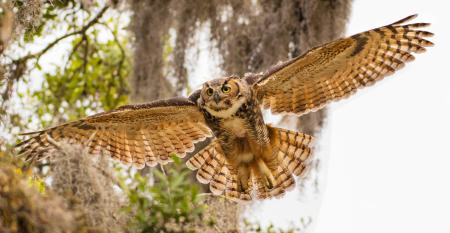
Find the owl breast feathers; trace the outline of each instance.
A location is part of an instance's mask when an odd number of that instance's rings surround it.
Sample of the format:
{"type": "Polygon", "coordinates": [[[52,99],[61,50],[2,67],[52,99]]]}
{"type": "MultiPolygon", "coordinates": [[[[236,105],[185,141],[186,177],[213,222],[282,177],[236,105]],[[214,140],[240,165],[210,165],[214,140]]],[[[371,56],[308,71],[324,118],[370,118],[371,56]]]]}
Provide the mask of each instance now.
{"type": "Polygon", "coordinates": [[[313,49],[303,55],[278,64],[263,73],[222,78],[206,82],[201,90],[197,90],[187,98],[180,97],[150,102],[145,104],[129,105],[37,132],[25,133],[29,138],[18,144],[19,154],[25,154],[27,159],[43,159],[58,148],[55,142],[64,140],[70,143],[86,145],[92,154],[107,153],[114,159],[124,164],[140,168],[171,162],[171,153],[181,158],[194,151],[196,143],[210,137],[212,142],[188,159],[187,166],[197,172],[197,180],[202,183],[209,183],[211,191],[215,194],[241,200],[261,199],[280,196],[295,186],[294,176],[302,176],[306,173],[309,161],[312,155],[311,145],[313,138],[309,135],[278,128],[265,124],[260,109],[270,109],[272,113],[280,113],[301,115],[321,108],[331,101],[335,101],[348,97],[358,89],[371,85],[403,67],[405,63],[414,60],[412,53],[424,52],[426,47],[434,44],[426,39],[434,34],[419,29],[429,25],[425,23],[404,24],[417,16],[413,15],[389,25],[337,40],[313,49]]]}

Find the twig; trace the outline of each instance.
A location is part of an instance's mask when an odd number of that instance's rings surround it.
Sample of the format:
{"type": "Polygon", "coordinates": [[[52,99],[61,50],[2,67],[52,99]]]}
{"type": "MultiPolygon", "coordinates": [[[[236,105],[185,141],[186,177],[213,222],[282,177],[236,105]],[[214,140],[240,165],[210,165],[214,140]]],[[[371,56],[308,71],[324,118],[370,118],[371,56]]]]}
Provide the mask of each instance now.
{"type": "Polygon", "coordinates": [[[118,76],[120,83],[121,81],[120,89],[117,91],[122,94],[124,93],[127,93],[127,91],[125,87],[126,86],[123,82],[124,80],[122,74],[122,70],[124,62],[126,58],[126,54],[124,49],[118,38],[116,33],[106,24],[104,23],[100,23],[100,25],[102,25],[109,30],[113,37],[115,42],[119,48],[121,54],[117,70],[117,78],[118,76]]]}
{"type": "Polygon", "coordinates": [[[40,57],[49,50],[57,44],[62,40],[71,36],[81,34],[85,34],[86,31],[92,26],[97,23],[98,23],[99,20],[110,6],[110,4],[106,4],[101,10],[89,23],[85,25],[79,30],[62,36],[58,38],[45,47],[44,49],[39,52],[32,54],[30,54],[19,59],[17,61],[21,62],[25,62],[29,59],[37,58],[39,60],[40,57]]]}
{"type": "MultiPolygon", "coordinates": [[[[26,69],[28,59],[37,59],[37,62],[39,62],[40,57],[57,44],[62,40],[72,36],[81,34],[85,35],[86,31],[94,25],[98,23],[100,19],[111,5],[111,2],[108,2],[97,14],[96,16],[79,30],[69,33],[58,38],[49,44],[42,50],[36,53],[27,55],[23,57],[17,59],[13,59],[8,66],[12,68],[11,69],[12,74],[7,77],[7,86],[4,91],[1,95],[2,100],[4,100],[0,104],[0,110],[5,108],[6,102],[11,94],[14,81],[17,81],[24,73],[26,69]]],[[[78,48],[74,48],[75,50],[78,48]]]]}
{"type": "Polygon", "coordinates": [[[162,164],[160,164],[160,168],[163,174],[166,175],[166,173],[162,164]]]}
{"type": "Polygon", "coordinates": [[[65,68],[67,69],[68,64],[72,57],[78,49],[83,42],[83,39],[80,40],[80,41],[76,43],[68,57],[67,62],[66,60],[65,68]]]}
{"type": "Polygon", "coordinates": [[[89,48],[89,41],[87,36],[85,35],[87,34],[83,34],[83,39],[85,42],[84,52],[83,59],[83,73],[86,73],[87,65],[88,56],[89,48]]]}
{"type": "Polygon", "coordinates": [[[107,24],[103,23],[98,23],[101,25],[102,25],[110,31],[113,36],[114,40],[119,48],[121,53],[121,58],[119,62],[119,65],[117,73],[118,73],[118,77],[122,80],[121,69],[122,71],[123,64],[125,60],[126,54],[125,56],[125,51],[122,46],[118,39],[118,38],[116,34],[107,24]]]}

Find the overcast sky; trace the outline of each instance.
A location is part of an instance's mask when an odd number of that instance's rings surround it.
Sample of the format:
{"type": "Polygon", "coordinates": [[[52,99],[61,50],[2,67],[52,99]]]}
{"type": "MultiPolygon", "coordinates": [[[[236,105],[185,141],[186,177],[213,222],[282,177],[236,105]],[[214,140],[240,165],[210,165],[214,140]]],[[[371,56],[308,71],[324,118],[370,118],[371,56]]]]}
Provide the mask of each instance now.
{"type": "Polygon", "coordinates": [[[416,60],[406,65],[404,69],[371,88],[363,91],[349,100],[331,105],[330,118],[330,159],[328,163],[327,185],[316,227],[316,233],[343,232],[367,233],[432,232],[450,232],[450,104],[449,45],[450,41],[449,14],[450,6],[448,1],[428,0],[390,1],[386,0],[370,1],[355,0],[351,18],[347,31],[348,35],[390,23],[416,12],[420,16],[413,22],[430,22],[434,25],[426,29],[436,34],[431,40],[436,44],[425,53],[416,55],[416,60]]]}

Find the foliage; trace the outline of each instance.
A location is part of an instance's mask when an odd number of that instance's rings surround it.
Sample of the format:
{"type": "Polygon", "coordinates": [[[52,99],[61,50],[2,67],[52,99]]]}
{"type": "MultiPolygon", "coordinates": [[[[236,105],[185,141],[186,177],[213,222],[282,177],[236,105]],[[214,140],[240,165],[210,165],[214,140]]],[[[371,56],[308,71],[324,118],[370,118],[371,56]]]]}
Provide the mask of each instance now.
{"type": "MultiPolygon", "coordinates": [[[[38,177],[34,177],[30,175],[28,176],[24,176],[26,179],[29,186],[34,188],[42,194],[46,193],[45,192],[45,185],[44,181],[40,178],[38,177]]],[[[17,167],[16,172],[18,175],[22,175],[23,174],[22,169],[18,168],[17,167]]]]}
{"type": "Polygon", "coordinates": [[[268,226],[265,228],[261,226],[261,224],[253,222],[250,222],[245,219],[243,220],[244,224],[244,228],[243,231],[246,232],[267,233],[298,233],[307,232],[308,227],[310,226],[312,221],[309,217],[306,221],[305,218],[300,218],[300,223],[301,227],[298,226],[298,224],[292,224],[289,228],[285,230],[281,228],[276,228],[272,223],[268,226]]]}
{"type": "Polygon", "coordinates": [[[37,108],[36,112],[44,127],[48,126],[44,116],[50,113],[55,118],[61,117],[64,121],[77,119],[83,117],[89,113],[96,112],[103,110],[110,110],[126,103],[127,99],[128,89],[126,81],[124,77],[127,77],[130,70],[130,64],[124,57],[124,52],[121,46],[113,40],[109,40],[104,43],[99,41],[99,32],[94,30],[91,34],[87,35],[85,39],[80,36],[72,41],[73,50],[69,57],[65,67],[60,66],[56,67],[56,72],[52,73],[48,72],[44,73],[45,78],[41,89],[34,92],[32,95],[38,99],[40,104],[37,108]]]}
{"type": "Polygon", "coordinates": [[[130,228],[132,232],[195,232],[191,229],[188,229],[188,225],[198,219],[200,215],[204,210],[205,206],[199,203],[203,199],[198,193],[198,187],[190,183],[187,175],[191,172],[184,164],[182,165],[178,157],[172,155],[175,165],[170,167],[165,174],[157,169],[152,169],[152,174],[156,177],[157,181],[151,186],[148,177],[144,177],[136,172],[132,178],[130,185],[125,185],[126,177],[122,177],[120,182],[123,189],[127,194],[129,199],[129,206],[123,210],[131,213],[136,217],[130,222],[130,228]]]}
{"type": "Polygon", "coordinates": [[[121,15],[128,14],[126,10],[121,10],[115,3],[106,0],[97,2],[83,1],[25,1],[13,0],[9,7],[16,13],[16,21],[15,38],[4,53],[0,60],[0,132],[9,142],[15,132],[28,130],[29,126],[45,127],[64,121],[71,120],[96,112],[115,108],[126,103],[128,96],[128,87],[127,78],[130,72],[129,50],[121,15]],[[56,61],[54,65],[40,62],[48,53],[54,56],[51,60],[56,61]],[[36,89],[36,84],[42,87],[36,89]]]}
{"type": "Polygon", "coordinates": [[[10,151],[0,151],[0,232],[126,232],[125,223],[129,217],[119,211],[122,204],[122,199],[112,186],[115,184],[108,165],[109,160],[97,156],[97,160],[93,159],[83,147],[60,143],[60,150],[54,152],[51,162],[52,164],[51,185],[46,186],[42,179],[37,178],[31,166],[26,167],[24,163],[10,151]]]}
{"type": "MultiPolygon", "coordinates": [[[[9,189],[0,195],[0,203],[13,204],[6,206],[0,206],[0,231],[23,232],[87,232],[91,231],[123,232],[122,214],[115,214],[121,203],[112,187],[106,187],[107,178],[100,179],[103,173],[86,162],[91,156],[80,153],[72,153],[70,148],[61,153],[67,156],[74,154],[81,157],[70,161],[86,161],[78,164],[76,170],[63,168],[63,156],[57,156],[60,160],[53,164],[49,162],[41,163],[31,169],[24,169],[24,162],[13,157],[13,153],[3,152],[10,149],[15,133],[37,127],[41,128],[60,122],[82,117],[91,113],[114,108],[125,103],[128,96],[127,78],[130,71],[130,64],[128,43],[121,15],[128,14],[109,1],[74,1],[6,0],[7,4],[0,0],[0,13],[9,8],[9,12],[14,12],[14,28],[8,45],[1,40],[0,64],[0,154],[4,155],[0,162],[0,181],[9,189]],[[45,177],[44,170],[51,173],[52,186],[46,187],[43,180],[50,181],[45,177]],[[55,185],[60,181],[76,177],[75,181],[61,185],[55,185]],[[71,196],[62,189],[70,186],[74,191],[71,196]],[[55,64],[44,63],[48,60],[54,61],[55,64]],[[9,170],[2,170],[4,163],[9,170]],[[24,221],[23,216],[29,216],[24,221]],[[4,216],[6,222],[2,222],[4,216]],[[13,188],[9,186],[15,184],[13,188]]],[[[1,32],[6,31],[0,27],[1,32]]]]}
{"type": "Polygon", "coordinates": [[[74,232],[84,227],[84,225],[78,224],[74,213],[69,209],[63,199],[51,192],[42,193],[42,183],[30,178],[30,170],[25,170],[24,172],[16,167],[14,162],[10,163],[12,157],[6,152],[0,151],[0,232],[74,232]]]}

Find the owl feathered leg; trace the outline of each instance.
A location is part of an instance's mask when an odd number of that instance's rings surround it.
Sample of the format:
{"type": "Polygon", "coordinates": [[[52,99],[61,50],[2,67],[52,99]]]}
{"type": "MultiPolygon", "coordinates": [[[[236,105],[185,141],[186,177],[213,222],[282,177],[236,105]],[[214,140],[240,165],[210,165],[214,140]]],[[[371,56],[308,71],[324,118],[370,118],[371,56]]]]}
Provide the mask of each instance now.
{"type": "Polygon", "coordinates": [[[211,192],[217,195],[225,195],[226,197],[244,200],[251,200],[251,192],[259,199],[274,197],[278,197],[294,187],[295,183],[293,176],[303,176],[307,170],[306,166],[308,160],[312,155],[310,145],[313,140],[311,136],[296,132],[273,127],[268,125],[270,140],[270,144],[262,147],[250,142],[251,150],[256,154],[254,162],[231,164],[225,156],[221,147],[217,139],[213,140],[209,145],[190,158],[186,163],[189,168],[193,170],[198,170],[197,175],[197,179],[202,183],[209,183],[211,192]]]}
{"type": "Polygon", "coordinates": [[[263,176],[262,177],[261,181],[262,183],[260,184],[264,184],[268,189],[272,189],[276,183],[275,179],[270,169],[263,160],[262,158],[258,158],[257,157],[256,162],[258,169],[263,176]]]}
{"type": "Polygon", "coordinates": [[[293,175],[301,177],[307,173],[307,163],[313,154],[310,146],[314,139],[308,135],[296,132],[278,128],[267,125],[269,131],[270,141],[270,146],[264,147],[261,148],[261,152],[262,158],[257,161],[259,173],[255,178],[256,188],[256,196],[261,199],[263,198],[278,197],[284,194],[288,190],[293,189],[295,182],[293,175]]]}
{"type": "Polygon", "coordinates": [[[250,175],[250,170],[245,170],[237,169],[230,165],[224,154],[220,145],[216,139],[211,142],[211,143],[189,159],[186,164],[191,170],[197,170],[197,180],[202,183],[206,184],[209,183],[211,192],[217,195],[225,195],[226,197],[243,200],[250,200],[251,198],[250,193],[252,189],[252,183],[250,179],[244,181],[240,179],[239,175],[243,175],[242,172],[249,172],[244,176],[249,177],[250,175]],[[242,184],[242,182],[246,182],[246,184],[242,184]]]}

